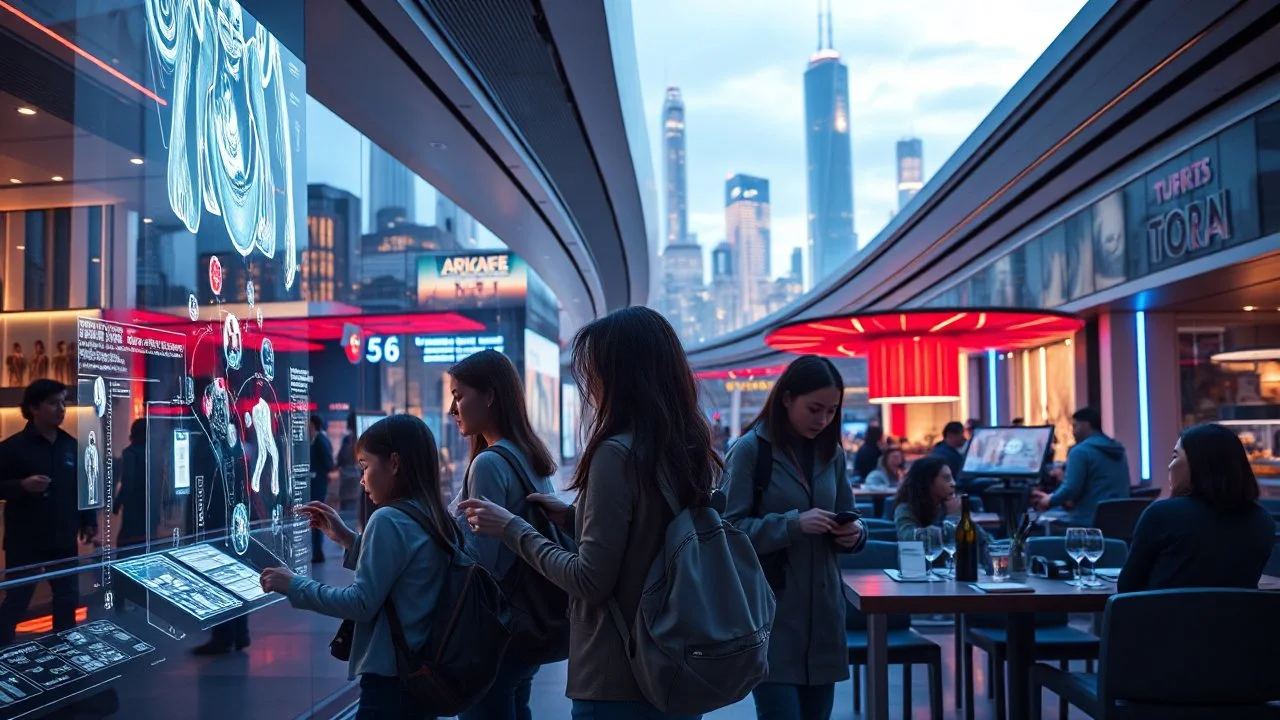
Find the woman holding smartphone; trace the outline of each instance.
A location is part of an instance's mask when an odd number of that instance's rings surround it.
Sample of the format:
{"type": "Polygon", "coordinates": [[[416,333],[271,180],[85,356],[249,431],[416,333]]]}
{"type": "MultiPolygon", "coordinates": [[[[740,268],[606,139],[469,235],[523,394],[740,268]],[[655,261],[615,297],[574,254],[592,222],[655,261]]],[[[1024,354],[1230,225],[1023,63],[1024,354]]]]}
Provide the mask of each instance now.
{"type": "Polygon", "coordinates": [[[860,551],[866,537],[862,523],[855,518],[853,493],[846,477],[845,457],[841,444],[842,378],[829,359],[805,355],[792,362],[777,381],[753,427],[734,444],[727,457],[727,519],[751,537],[777,598],[777,609],[769,650],[769,676],[753,692],[759,720],[827,720],[833,708],[835,684],[849,677],[845,632],[845,601],[836,553],[860,551]]]}

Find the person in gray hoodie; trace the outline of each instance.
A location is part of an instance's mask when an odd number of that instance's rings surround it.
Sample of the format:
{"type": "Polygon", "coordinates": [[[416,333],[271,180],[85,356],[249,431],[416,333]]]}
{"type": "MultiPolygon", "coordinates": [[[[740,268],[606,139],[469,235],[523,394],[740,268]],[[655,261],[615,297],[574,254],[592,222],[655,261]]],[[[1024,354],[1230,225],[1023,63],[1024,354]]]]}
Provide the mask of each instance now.
{"type": "Polygon", "coordinates": [[[854,510],[854,497],[846,475],[840,432],[843,380],[834,365],[827,359],[811,355],[798,358],[779,377],[753,427],[731,448],[727,458],[725,518],[750,537],[777,597],[777,610],[768,650],[768,677],[753,692],[757,716],[762,720],[828,720],[832,712],[835,684],[850,677],[845,637],[845,598],[836,553],[857,552],[866,542],[866,532],[859,519],[840,523],[840,513],[854,510]],[[767,450],[769,475],[761,493],[756,492],[757,459],[767,450]]]}
{"type": "Polygon", "coordinates": [[[1101,417],[1096,409],[1085,407],[1072,415],[1073,431],[1077,444],[1069,451],[1064,481],[1053,494],[1033,493],[1032,502],[1040,512],[1070,503],[1070,509],[1063,517],[1055,521],[1055,525],[1072,526],[1086,526],[1092,523],[1097,506],[1104,500],[1129,498],[1130,494],[1130,472],[1124,446],[1101,432],[1101,417]]]}

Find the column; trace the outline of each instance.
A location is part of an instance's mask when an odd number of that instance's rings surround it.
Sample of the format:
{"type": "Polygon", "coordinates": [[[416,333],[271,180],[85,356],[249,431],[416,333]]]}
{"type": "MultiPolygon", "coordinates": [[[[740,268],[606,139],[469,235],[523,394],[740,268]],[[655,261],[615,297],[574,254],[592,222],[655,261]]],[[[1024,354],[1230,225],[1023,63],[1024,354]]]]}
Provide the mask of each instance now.
{"type": "Polygon", "coordinates": [[[742,391],[740,387],[735,387],[731,394],[731,399],[729,421],[730,439],[736,439],[741,435],[742,425],[742,391]]]}
{"type": "Polygon", "coordinates": [[[1135,484],[1147,479],[1159,486],[1168,484],[1163,461],[1176,439],[1180,428],[1180,391],[1178,378],[1176,317],[1170,313],[1113,312],[1099,316],[1097,350],[1103,430],[1125,446],[1130,465],[1131,481],[1135,484]]]}

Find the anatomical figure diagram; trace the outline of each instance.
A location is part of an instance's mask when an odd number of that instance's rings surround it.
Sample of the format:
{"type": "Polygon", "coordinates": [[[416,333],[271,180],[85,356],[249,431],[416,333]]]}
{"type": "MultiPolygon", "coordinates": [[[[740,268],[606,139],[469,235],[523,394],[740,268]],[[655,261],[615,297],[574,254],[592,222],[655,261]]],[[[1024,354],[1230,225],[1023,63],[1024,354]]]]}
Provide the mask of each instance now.
{"type": "Polygon", "coordinates": [[[254,430],[258,449],[254,468],[251,478],[251,487],[254,492],[261,492],[261,478],[269,456],[271,462],[271,493],[276,494],[280,493],[279,480],[279,462],[278,451],[272,428],[271,409],[265,399],[259,398],[249,414],[249,423],[254,430]]]}

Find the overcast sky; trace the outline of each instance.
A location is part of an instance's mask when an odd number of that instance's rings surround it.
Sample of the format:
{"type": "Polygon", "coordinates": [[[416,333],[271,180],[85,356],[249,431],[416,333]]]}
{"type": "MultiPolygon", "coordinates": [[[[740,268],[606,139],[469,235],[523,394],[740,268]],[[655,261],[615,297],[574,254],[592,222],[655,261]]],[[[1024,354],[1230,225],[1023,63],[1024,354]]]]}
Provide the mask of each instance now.
{"type": "MultiPolygon", "coordinates": [[[[707,251],[724,237],[723,194],[725,176],[739,171],[769,179],[773,222],[772,268],[786,270],[792,248],[802,245],[806,232],[806,198],[803,73],[817,42],[817,0],[632,0],[638,57],[656,179],[662,188],[660,115],[666,86],[680,86],[686,107],[689,226],[707,251]]],[[[897,208],[895,142],[911,134],[923,139],[926,178],[931,177],[1084,4],[1082,0],[833,0],[834,42],[849,68],[856,229],[860,243],[867,243],[880,231],[897,208]]],[[[665,239],[665,225],[657,233],[665,239]]]]}

